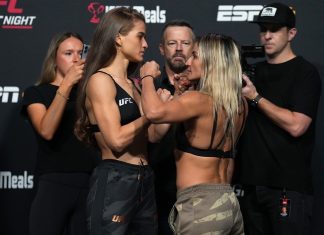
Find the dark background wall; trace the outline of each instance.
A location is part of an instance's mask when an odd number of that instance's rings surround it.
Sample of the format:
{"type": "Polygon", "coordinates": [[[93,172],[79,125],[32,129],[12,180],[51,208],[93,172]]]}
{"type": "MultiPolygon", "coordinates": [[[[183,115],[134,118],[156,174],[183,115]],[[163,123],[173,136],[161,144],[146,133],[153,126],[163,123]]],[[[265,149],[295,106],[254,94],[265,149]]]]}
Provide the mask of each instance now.
{"type": "MultiPolygon", "coordinates": [[[[28,234],[28,213],[34,190],[35,178],[33,173],[36,153],[36,142],[31,128],[28,123],[21,118],[19,113],[21,94],[25,88],[33,84],[37,81],[49,41],[56,32],[63,31],[78,31],[88,43],[96,24],[91,22],[101,17],[103,12],[94,17],[94,9],[98,11],[100,6],[106,11],[115,6],[135,6],[146,15],[148,39],[149,47],[145,56],[147,60],[152,59],[162,61],[158,49],[161,30],[165,22],[177,18],[187,19],[193,26],[198,35],[210,32],[222,33],[232,36],[242,45],[258,44],[258,26],[249,23],[267,1],[253,0],[240,1],[230,0],[177,0],[167,1],[139,0],[135,1],[127,0],[99,0],[95,1],[83,0],[0,0],[0,234],[5,235],[28,234]]],[[[317,66],[322,78],[324,78],[324,72],[323,51],[321,47],[324,37],[324,29],[320,26],[324,19],[324,2],[319,0],[308,1],[300,0],[298,1],[280,1],[296,8],[298,35],[292,45],[296,53],[303,56],[317,66]]],[[[324,106],[322,97],[320,104],[317,125],[317,143],[313,159],[313,180],[315,188],[315,211],[314,234],[321,234],[321,220],[324,216],[324,190],[323,161],[324,146],[320,141],[323,137],[323,124],[324,106]]]]}

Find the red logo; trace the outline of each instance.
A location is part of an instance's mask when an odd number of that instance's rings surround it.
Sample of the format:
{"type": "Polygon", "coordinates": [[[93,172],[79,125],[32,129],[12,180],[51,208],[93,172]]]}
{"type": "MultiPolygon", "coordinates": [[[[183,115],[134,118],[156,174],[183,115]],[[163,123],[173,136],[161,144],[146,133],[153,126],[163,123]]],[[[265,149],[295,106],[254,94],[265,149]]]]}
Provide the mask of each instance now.
{"type": "Polygon", "coordinates": [[[32,29],[33,27],[34,20],[36,19],[36,16],[23,15],[23,8],[19,8],[17,5],[17,0],[0,0],[0,7],[6,7],[6,13],[8,14],[0,15],[0,28],[7,29],[32,29]]]}
{"type": "Polygon", "coordinates": [[[93,2],[88,5],[88,11],[92,14],[92,18],[90,20],[91,23],[95,23],[95,24],[99,23],[100,19],[98,16],[105,10],[105,6],[97,2],[93,2]]]}
{"type": "Polygon", "coordinates": [[[16,14],[20,14],[24,11],[23,10],[22,8],[18,8],[16,7],[17,1],[18,0],[12,0],[6,1],[0,0],[0,6],[4,6],[8,5],[7,12],[9,13],[16,14]]]}

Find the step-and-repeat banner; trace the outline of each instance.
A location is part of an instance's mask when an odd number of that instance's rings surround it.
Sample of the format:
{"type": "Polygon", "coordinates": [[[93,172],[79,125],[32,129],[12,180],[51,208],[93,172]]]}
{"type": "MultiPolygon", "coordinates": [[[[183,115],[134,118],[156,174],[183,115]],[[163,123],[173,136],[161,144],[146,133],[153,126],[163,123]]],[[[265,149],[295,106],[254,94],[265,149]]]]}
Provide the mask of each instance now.
{"type": "MultiPolygon", "coordinates": [[[[21,95],[25,88],[33,84],[38,80],[43,59],[47,50],[50,39],[56,33],[62,31],[74,31],[80,33],[88,43],[94,29],[104,13],[118,6],[132,6],[144,14],[147,24],[147,38],[149,46],[145,56],[147,60],[154,59],[162,63],[158,48],[162,28],[165,23],[173,19],[185,19],[191,23],[197,35],[212,32],[226,34],[232,36],[242,45],[258,44],[258,26],[249,23],[258,13],[264,4],[270,1],[250,0],[243,1],[227,0],[174,0],[170,1],[134,0],[93,0],[0,0],[0,235],[15,235],[28,234],[28,215],[31,201],[33,197],[35,184],[34,168],[37,145],[30,125],[20,115],[20,105],[21,95]]],[[[293,47],[296,53],[302,55],[317,67],[323,80],[324,76],[323,50],[324,30],[320,25],[324,20],[324,1],[281,1],[296,8],[298,34],[293,43],[293,47]]],[[[317,143],[313,159],[313,179],[315,187],[315,216],[314,227],[317,234],[321,234],[321,221],[324,216],[324,182],[323,167],[324,145],[320,142],[324,137],[323,117],[324,113],[323,97],[320,104],[317,127],[317,143]]]]}

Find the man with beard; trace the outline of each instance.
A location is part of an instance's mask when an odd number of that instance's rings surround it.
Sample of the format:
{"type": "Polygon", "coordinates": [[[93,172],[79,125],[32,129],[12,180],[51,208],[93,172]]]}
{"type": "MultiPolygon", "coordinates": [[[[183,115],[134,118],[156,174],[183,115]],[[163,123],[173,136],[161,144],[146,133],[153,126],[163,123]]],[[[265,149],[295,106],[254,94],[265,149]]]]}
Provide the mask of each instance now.
{"type": "MultiPolygon", "coordinates": [[[[149,154],[150,162],[155,174],[155,182],[156,198],[159,222],[159,234],[164,235],[173,234],[168,224],[168,216],[171,209],[176,200],[176,171],[174,155],[174,143],[175,139],[173,126],[172,125],[167,133],[159,143],[149,143],[149,154]]],[[[165,61],[165,65],[161,75],[159,78],[154,80],[156,89],[160,88],[169,90],[173,96],[175,93],[174,80],[179,78],[179,76],[183,76],[186,69],[186,61],[192,54],[195,38],[192,26],[188,22],[181,20],[173,20],[165,25],[162,31],[161,43],[160,43],[159,47],[161,55],[164,56],[165,61]]],[[[190,84],[186,84],[184,79],[183,85],[185,86],[190,84]]]]}

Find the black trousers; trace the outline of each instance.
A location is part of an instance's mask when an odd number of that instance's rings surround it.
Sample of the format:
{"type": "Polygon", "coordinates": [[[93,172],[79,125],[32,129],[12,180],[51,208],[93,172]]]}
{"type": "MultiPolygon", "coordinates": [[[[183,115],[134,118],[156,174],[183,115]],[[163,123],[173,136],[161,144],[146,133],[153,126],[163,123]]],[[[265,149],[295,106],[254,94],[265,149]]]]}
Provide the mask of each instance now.
{"type": "Polygon", "coordinates": [[[61,234],[83,235],[87,235],[86,224],[86,201],[88,193],[88,187],[90,175],[85,173],[52,173],[50,174],[45,174],[39,177],[37,192],[31,206],[29,222],[30,235],[63,235],[61,234]]]}
{"type": "Polygon", "coordinates": [[[115,160],[103,160],[96,168],[91,178],[91,185],[87,203],[88,213],[87,221],[88,223],[88,230],[90,235],[122,235],[126,234],[139,235],[157,235],[157,217],[154,188],[154,177],[152,169],[146,165],[135,165],[115,160]]]}
{"type": "Polygon", "coordinates": [[[239,200],[244,222],[245,234],[248,235],[306,235],[311,234],[311,224],[313,201],[313,197],[310,195],[297,192],[260,186],[243,186],[244,194],[239,200]],[[286,203],[283,203],[283,198],[286,198],[286,203]]]}

